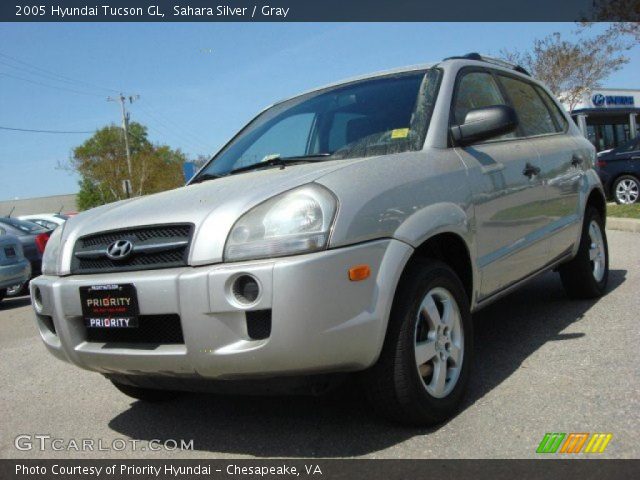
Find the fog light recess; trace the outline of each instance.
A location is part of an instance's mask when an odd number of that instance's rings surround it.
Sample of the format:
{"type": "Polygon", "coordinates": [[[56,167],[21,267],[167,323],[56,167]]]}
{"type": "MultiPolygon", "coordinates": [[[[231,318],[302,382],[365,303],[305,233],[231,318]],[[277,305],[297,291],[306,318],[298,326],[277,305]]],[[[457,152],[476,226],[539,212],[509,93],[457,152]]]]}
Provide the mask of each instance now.
{"type": "Polygon", "coordinates": [[[40,288],[36,286],[33,291],[33,302],[35,309],[40,314],[43,310],[43,305],[42,296],[40,288]]]}
{"type": "Polygon", "coordinates": [[[256,303],[260,297],[261,291],[260,285],[257,279],[251,275],[247,274],[241,274],[233,281],[231,290],[236,301],[243,306],[248,306],[256,303]]]}

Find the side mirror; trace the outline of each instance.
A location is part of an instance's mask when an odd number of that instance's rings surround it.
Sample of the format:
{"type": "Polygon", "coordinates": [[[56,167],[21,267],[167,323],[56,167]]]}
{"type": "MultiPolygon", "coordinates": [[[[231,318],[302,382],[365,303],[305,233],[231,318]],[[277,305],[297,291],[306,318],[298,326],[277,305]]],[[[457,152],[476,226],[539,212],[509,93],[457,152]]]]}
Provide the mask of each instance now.
{"type": "Polygon", "coordinates": [[[460,125],[455,125],[450,128],[451,136],[456,146],[464,146],[509,133],[515,130],[518,124],[517,117],[513,108],[506,105],[494,105],[470,110],[465,117],[464,123],[460,125]]]}

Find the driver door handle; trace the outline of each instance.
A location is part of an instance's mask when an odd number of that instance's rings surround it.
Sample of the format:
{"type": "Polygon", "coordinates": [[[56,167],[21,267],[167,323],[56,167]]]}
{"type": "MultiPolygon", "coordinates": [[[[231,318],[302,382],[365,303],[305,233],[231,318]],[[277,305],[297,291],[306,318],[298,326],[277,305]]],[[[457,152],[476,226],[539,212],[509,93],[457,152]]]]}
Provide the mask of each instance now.
{"type": "Polygon", "coordinates": [[[535,175],[538,175],[540,172],[540,168],[533,165],[527,162],[527,163],[523,171],[523,175],[528,176],[526,177],[531,178],[535,175]]]}

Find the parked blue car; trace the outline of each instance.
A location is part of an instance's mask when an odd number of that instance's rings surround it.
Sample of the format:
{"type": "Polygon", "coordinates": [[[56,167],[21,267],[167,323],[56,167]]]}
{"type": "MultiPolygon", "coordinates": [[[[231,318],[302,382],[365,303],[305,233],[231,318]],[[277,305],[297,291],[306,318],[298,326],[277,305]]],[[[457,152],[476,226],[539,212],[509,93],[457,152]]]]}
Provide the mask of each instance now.
{"type": "Polygon", "coordinates": [[[19,242],[26,258],[30,263],[31,269],[31,277],[25,282],[14,284],[9,291],[9,296],[24,295],[28,294],[28,280],[41,274],[41,270],[42,256],[47,242],[50,236],[51,231],[37,224],[10,217],[0,217],[0,235],[6,234],[13,235],[19,242]]]}
{"type": "Polygon", "coordinates": [[[596,170],[602,182],[608,199],[612,199],[619,204],[632,204],[638,202],[640,197],[640,137],[636,137],[614,149],[604,151],[599,153],[596,165],[596,170]]]}
{"type": "Polygon", "coordinates": [[[4,234],[0,234],[0,301],[2,301],[6,294],[6,289],[13,286],[26,283],[31,278],[31,263],[24,257],[22,245],[18,238],[12,235],[4,234]]]}

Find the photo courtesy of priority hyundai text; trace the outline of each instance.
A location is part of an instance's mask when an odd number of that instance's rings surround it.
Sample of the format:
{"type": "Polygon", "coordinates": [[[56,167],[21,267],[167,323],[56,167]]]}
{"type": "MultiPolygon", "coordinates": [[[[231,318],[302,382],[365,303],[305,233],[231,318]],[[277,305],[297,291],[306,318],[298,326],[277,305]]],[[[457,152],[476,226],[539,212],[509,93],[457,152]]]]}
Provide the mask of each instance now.
{"type": "Polygon", "coordinates": [[[634,478],[640,474],[640,374],[637,282],[640,278],[640,82],[640,6],[636,0],[541,0],[535,3],[460,0],[456,6],[439,1],[281,0],[110,2],[101,6],[73,0],[0,5],[0,376],[0,478],[46,479],[241,478],[427,478],[444,468],[446,478],[634,478]]]}

